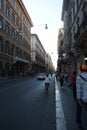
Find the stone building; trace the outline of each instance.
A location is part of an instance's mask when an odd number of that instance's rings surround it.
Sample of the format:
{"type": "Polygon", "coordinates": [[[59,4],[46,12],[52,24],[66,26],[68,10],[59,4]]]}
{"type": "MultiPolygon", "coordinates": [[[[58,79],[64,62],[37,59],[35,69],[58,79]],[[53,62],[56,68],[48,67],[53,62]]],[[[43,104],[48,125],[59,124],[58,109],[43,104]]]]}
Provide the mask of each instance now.
{"type": "Polygon", "coordinates": [[[63,47],[64,43],[63,45],[64,33],[64,28],[60,28],[58,34],[59,34],[58,37],[57,52],[58,56],[58,60],[57,64],[58,68],[57,66],[57,72],[60,73],[63,71],[63,64],[64,66],[63,61],[63,54],[64,50],[63,47]]]}
{"type": "Polygon", "coordinates": [[[51,73],[55,71],[55,69],[51,58],[50,54],[46,53],[45,58],[46,69],[46,73],[51,73]]]}
{"type": "Polygon", "coordinates": [[[20,73],[24,73],[26,75],[29,70],[30,72],[31,66],[31,50],[30,52],[31,46],[31,28],[33,25],[33,24],[29,15],[22,1],[23,0],[0,0],[0,77],[6,76],[16,76],[20,74],[20,73]]]}
{"type": "Polygon", "coordinates": [[[64,23],[64,32],[63,47],[64,45],[63,53],[66,54],[66,60],[67,68],[69,68],[69,73],[72,73],[73,70],[77,70],[78,74],[79,73],[79,69],[78,69],[80,64],[86,62],[85,60],[87,56],[87,0],[63,0],[62,17],[62,19],[64,23]]]}
{"type": "Polygon", "coordinates": [[[42,44],[41,43],[41,42],[38,36],[36,35],[38,34],[32,34],[31,37],[31,57],[32,67],[32,71],[34,71],[36,73],[41,72],[45,72],[46,70],[45,62],[45,58],[46,52],[42,44]]]}

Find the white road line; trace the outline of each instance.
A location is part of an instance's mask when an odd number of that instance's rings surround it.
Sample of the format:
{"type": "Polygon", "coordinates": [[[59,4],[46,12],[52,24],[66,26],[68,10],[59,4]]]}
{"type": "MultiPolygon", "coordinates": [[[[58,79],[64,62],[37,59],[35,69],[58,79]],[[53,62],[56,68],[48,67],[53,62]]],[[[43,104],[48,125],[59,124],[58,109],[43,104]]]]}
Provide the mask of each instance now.
{"type": "Polygon", "coordinates": [[[56,130],[67,130],[66,125],[65,119],[62,106],[61,102],[60,93],[59,92],[57,82],[55,77],[55,93],[56,97],[55,95],[56,105],[56,130]]]}

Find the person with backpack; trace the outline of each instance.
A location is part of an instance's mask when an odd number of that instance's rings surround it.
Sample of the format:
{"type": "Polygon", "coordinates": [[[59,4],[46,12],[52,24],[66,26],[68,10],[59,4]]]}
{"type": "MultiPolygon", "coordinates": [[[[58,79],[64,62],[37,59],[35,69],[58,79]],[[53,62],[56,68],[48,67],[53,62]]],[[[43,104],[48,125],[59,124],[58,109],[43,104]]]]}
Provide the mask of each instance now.
{"type": "Polygon", "coordinates": [[[82,65],[81,64],[79,68],[81,72],[80,75],[79,74],[76,78],[76,89],[77,103],[76,117],[76,121],[78,125],[79,129],[80,130],[84,130],[82,124],[82,119],[81,121],[82,114],[82,110],[83,104],[87,103],[86,101],[87,97],[87,90],[84,91],[85,87],[86,87],[85,84],[87,81],[87,65],[83,64],[82,65]],[[84,99],[85,96],[85,101],[84,99]]]}

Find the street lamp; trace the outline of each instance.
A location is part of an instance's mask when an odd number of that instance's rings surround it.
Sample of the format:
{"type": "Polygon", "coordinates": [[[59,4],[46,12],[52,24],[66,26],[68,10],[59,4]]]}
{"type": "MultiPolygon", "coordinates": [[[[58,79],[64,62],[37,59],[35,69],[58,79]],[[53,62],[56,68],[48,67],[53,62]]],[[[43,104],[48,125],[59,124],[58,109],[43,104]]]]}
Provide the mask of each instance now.
{"type": "Polygon", "coordinates": [[[48,29],[48,27],[46,23],[45,25],[45,29],[48,29]]]}
{"type": "Polygon", "coordinates": [[[40,24],[41,25],[37,25],[30,27],[32,28],[40,26],[43,26],[44,25],[46,30],[47,28],[48,30],[48,28],[47,24],[40,24]]]}
{"type": "MultiPolygon", "coordinates": [[[[43,26],[44,25],[46,30],[47,28],[48,30],[48,28],[47,24],[40,24],[41,25],[36,25],[31,27],[28,25],[26,25],[27,29],[29,29],[29,30],[33,28],[38,28],[36,27],[43,26]]],[[[23,31],[22,33],[22,29],[18,28],[17,31],[18,32],[23,36],[24,36],[23,31]]]]}

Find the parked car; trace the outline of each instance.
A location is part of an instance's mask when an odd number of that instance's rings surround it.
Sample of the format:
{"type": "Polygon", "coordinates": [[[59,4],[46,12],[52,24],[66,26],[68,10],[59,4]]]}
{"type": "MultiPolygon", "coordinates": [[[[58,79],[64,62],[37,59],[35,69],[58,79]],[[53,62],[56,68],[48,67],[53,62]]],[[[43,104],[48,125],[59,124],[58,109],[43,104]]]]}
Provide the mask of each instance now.
{"type": "Polygon", "coordinates": [[[46,75],[44,74],[46,73],[39,73],[37,77],[38,80],[45,80],[46,75]]]}

